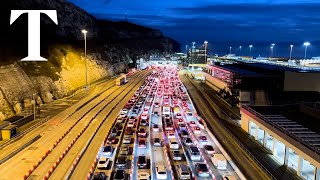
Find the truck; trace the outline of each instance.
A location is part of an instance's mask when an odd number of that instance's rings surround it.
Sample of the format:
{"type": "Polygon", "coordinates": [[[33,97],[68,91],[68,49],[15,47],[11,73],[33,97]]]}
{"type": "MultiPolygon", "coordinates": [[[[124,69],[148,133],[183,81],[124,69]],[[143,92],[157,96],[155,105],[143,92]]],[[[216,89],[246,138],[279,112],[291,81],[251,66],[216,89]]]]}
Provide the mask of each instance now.
{"type": "Polygon", "coordinates": [[[213,164],[217,169],[222,170],[228,169],[227,168],[227,162],[225,158],[222,154],[213,154],[211,158],[211,160],[213,164]]]}
{"type": "Polygon", "coordinates": [[[126,83],[127,82],[126,75],[127,74],[122,74],[124,73],[120,74],[120,78],[119,76],[116,80],[116,85],[120,86],[126,83]]]}

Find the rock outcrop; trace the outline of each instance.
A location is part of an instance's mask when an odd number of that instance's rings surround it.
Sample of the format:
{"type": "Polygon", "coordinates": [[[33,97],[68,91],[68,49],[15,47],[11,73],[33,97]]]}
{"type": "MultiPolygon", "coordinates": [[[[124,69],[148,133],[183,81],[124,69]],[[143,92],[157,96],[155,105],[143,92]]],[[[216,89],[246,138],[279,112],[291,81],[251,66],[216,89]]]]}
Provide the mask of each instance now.
{"type": "Polygon", "coordinates": [[[47,103],[60,98],[84,86],[86,82],[85,83],[86,61],[88,69],[88,81],[91,83],[99,80],[127,70],[131,61],[135,62],[137,56],[153,52],[175,52],[180,50],[180,45],[172,39],[164,36],[161,31],[126,22],[115,22],[104,20],[98,20],[87,12],[71,3],[64,0],[5,0],[2,5],[3,9],[0,11],[1,21],[1,31],[2,37],[0,41],[0,120],[18,113],[33,105],[33,94],[37,94],[35,97],[37,104],[47,103]],[[13,10],[26,9],[53,9],[57,10],[58,16],[58,25],[55,25],[49,18],[44,15],[41,16],[41,56],[47,58],[48,62],[24,62],[18,61],[27,55],[28,40],[27,31],[27,15],[22,15],[10,26],[10,11],[13,10]],[[82,29],[88,30],[87,39],[87,57],[84,56],[84,45],[82,29]]]}

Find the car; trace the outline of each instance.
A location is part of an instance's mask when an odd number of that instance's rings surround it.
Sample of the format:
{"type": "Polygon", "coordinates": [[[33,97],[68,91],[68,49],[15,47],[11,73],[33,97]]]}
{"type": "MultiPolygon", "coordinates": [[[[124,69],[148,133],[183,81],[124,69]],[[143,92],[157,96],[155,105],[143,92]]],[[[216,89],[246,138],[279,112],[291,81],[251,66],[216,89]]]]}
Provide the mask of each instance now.
{"type": "Polygon", "coordinates": [[[104,157],[100,157],[97,164],[97,168],[100,169],[106,169],[108,166],[109,162],[109,158],[104,157]]]}
{"type": "Polygon", "coordinates": [[[207,139],[206,136],[199,136],[199,141],[203,143],[205,143],[209,141],[207,139]]]}
{"type": "Polygon", "coordinates": [[[186,125],[184,124],[179,124],[179,130],[186,130],[186,125]]]}
{"type": "Polygon", "coordinates": [[[120,155],[125,156],[130,154],[130,148],[125,146],[126,147],[121,147],[120,151],[120,155]]]}
{"type": "Polygon", "coordinates": [[[105,146],[103,149],[103,153],[102,151],[103,156],[108,156],[112,155],[114,149],[113,148],[111,145],[107,145],[109,146],[105,146]]]}
{"type": "Polygon", "coordinates": [[[118,131],[123,129],[123,127],[122,123],[116,123],[114,126],[114,128],[118,130],[118,131]]]}
{"type": "Polygon", "coordinates": [[[183,137],[188,137],[189,135],[189,133],[185,130],[181,130],[180,132],[180,136],[183,137]]]}
{"type": "Polygon", "coordinates": [[[130,116],[129,119],[129,121],[134,122],[138,121],[136,120],[138,119],[134,116],[130,116]]]}
{"type": "Polygon", "coordinates": [[[165,126],[165,130],[169,131],[173,130],[173,126],[171,122],[170,123],[166,123],[165,126]]]}
{"type": "Polygon", "coordinates": [[[165,105],[169,105],[169,100],[168,99],[164,99],[163,104],[165,105]]]}
{"type": "Polygon", "coordinates": [[[123,144],[130,144],[131,142],[131,136],[125,135],[123,139],[123,144]]]}
{"type": "Polygon", "coordinates": [[[175,131],[166,131],[167,137],[168,139],[175,138],[175,131]]]}
{"type": "Polygon", "coordinates": [[[118,170],[120,169],[116,170],[114,177],[114,180],[125,180],[126,176],[126,171],[124,170],[118,170]]]}
{"type": "Polygon", "coordinates": [[[214,148],[212,147],[214,146],[209,145],[205,145],[204,148],[206,153],[209,154],[214,154],[215,152],[214,148]]]}
{"type": "Polygon", "coordinates": [[[144,128],[140,128],[138,131],[138,137],[146,137],[147,134],[144,128]]]}
{"type": "Polygon", "coordinates": [[[135,123],[131,121],[127,123],[127,127],[135,127],[135,123]]]}
{"type": "Polygon", "coordinates": [[[177,113],[175,117],[179,119],[183,117],[182,116],[180,113],[177,113]]]}
{"type": "Polygon", "coordinates": [[[146,140],[144,139],[139,139],[138,143],[138,147],[141,148],[146,148],[146,140]]]}
{"type": "Polygon", "coordinates": [[[147,120],[143,119],[140,121],[140,125],[143,126],[147,126],[148,124],[147,120]]]}
{"type": "Polygon", "coordinates": [[[164,165],[158,165],[155,167],[156,173],[156,178],[159,179],[167,179],[167,171],[164,165]]]}
{"type": "Polygon", "coordinates": [[[152,129],[154,132],[158,132],[159,130],[159,126],[157,124],[153,124],[152,129]]]}
{"type": "Polygon", "coordinates": [[[134,133],[133,129],[131,127],[127,127],[125,131],[125,135],[133,135],[134,133]]]}
{"type": "Polygon", "coordinates": [[[125,119],[121,117],[118,117],[116,120],[117,123],[124,123],[125,121],[125,119]]]}
{"type": "Polygon", "coordinates": [[[93,175],[92,180],[105,180],[106,178],[106,174],[103,172],[97,172],[93,175]]]}
{"type": "Polygon", "coordinates": [[[116,167],[119,168],[125,168],[127,163],[127,157],[125,156],[119,156],[116,162],[116,167]]]}
{"type": "Polygon", "coordinates": [[[154,146],[161,146],[162,143],[161,142],[160,138],[154,138],[153,143],[154,146]]]}
{"type": "Polygon", "coordinates": [[[178,125],[183,124],[184,124],[184,120],[180,118],[178,120],[177,118],[177,123],[178,125]]]}
{"type": "Polygon", "coordinates": [[[148,172],[144,171],[140,171],[139,173],[138,171],[138,180],[149,180],[150,178],[150,174],[148,172]]]}
{"type": "Polygon", "coordinates": [[[126,114],[128,113],[121,112],[118,117],[122,118],[126,117],[126,114]]]}
{"type": "Polygon", "coordinates": [[[206,164],[202,163],[196,163],[195,166],[196,171],[198,175],[198,176],[203,177],[208,177],[210,176],[209,171],[206,164]]]}
{"type": "Polygon", "coordinates": [[[194,127],[197,126],[195,122],[196,121],[190,121],[189,124],[190,127],[194,127]]]}
{"type": "Polygon", "coordinates": [[[144,114],[148,114],[149,112],[149,108],[144,108],[142,113],[144,114]]]}
{"type": "Polygon", "coordinates": [[[186,119],[188,120],[192,118],[193,116],[192,112],[187,112],[186,115],[186,119]]]}
{"type": "Polygon", "coordinates": [[[196,126],[193,128],[195,130],[193,132],[196,134],[200,134],[201,132],[201,131],[200,127],[196,126]]]}
{"type": "Polygon", "coordinates": [[[173,150],[172,152],[171,150],[172,159],[177,161],[181,161],[182,160],[181,153],[180,154],[179,150],[173,150]]]}
{"type": "Polygon", "coordinates": [[[168,114],[166,114],[163,116],[166,121],[167,119],[170,120],[171,118],[172,117],[168,114]]]}
{"type": "Polygon", "coordinates": [[[119,140],[119,139],[113,136],[112,136],[108,138],[107,141],[108,144],[117,144],[119,140]]]}
{"type": "Polygon", "coordinates": [[[147,161],[146,156],[138,156],[137,166],[140,168],[146,168],[147,164],[147,161]]]}
{"type": "Polygon", "coordinates": [[[142,120],[147,120],[148,119],[148,115],[146,114],[142,114],[141,117],[142,120]]]}
{"type": "Polygon", "coordinates": [[[123,112],[123,114],[127,114],[129,110],[125,108],[124,107],[121,111],[121,115],[123,112]]]}

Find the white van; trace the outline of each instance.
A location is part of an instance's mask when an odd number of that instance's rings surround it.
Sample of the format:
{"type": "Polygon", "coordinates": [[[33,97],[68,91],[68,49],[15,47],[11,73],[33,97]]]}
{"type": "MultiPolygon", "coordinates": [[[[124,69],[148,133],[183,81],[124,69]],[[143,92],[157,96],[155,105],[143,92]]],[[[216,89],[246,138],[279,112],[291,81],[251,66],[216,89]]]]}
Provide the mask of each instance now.
{"type": "Polygon", "coordinates": [[[227,168],[227,162],[225,158],[222,154],[213,154],[211,158],[211,160],[213,164],[217,169],[222,170],[228,169],[227,168]]]}
{"type": "Polygon", "coordinates": [[[167,171],[164,165],[157,165],[155,168],[156,174],[156,178],[159,179],[167,179],[167,171]]]}

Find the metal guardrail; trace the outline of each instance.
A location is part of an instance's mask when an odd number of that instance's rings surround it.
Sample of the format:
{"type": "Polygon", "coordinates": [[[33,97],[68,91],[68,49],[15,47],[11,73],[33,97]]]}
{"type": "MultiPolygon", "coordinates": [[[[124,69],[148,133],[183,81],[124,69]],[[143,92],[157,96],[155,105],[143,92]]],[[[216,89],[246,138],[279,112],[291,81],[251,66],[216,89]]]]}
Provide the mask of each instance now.
{"type": "MultiPolygon", "coordinates": [[[[262,163],[259,160],[255,158],[255,156],[251,153],[250,152],[229,130],[218,120],[219,121],[217,121],[220,125],[230,136],[239,146],[257,165],[272,179],[274,180],[278,180],[277,179],[262,163]]],[[[195,86],[197,90],[201,92],[195,84],[188,78],[189,81],[195,86]]],[[[212,130],[212,127],[209,126],[211,130],[212,130]]],[[[268,163],[263,162],[265,163],[263,164],[268,164],[268,163]]],[[[200,93],[201,95],[203,94],[201,93],[200,93]]],[[[208,103],[209,102],[205,101],[206,102],[208,103]]],[[[267,166],[271,167],[269,165],[267,166]]],[[[210,107],[209,105],[208,107],[210,107]]]]}
{"type": "Polygon", "coordinates": [[[251,113],[262,120],[266,122],[275,128],[279,130],[287,135],[291,137],[301,144],[302,144],[307,147],[311,150],[315,152],[316,154],[320,154],[320,148],[317,147],[303,140],[303,139],[296,135],[290,132],[289,131],[270,120],[268,118],[261,114],[251,108],[247,106],[242,106],[243,108],[244,109],[251,113]]]}

